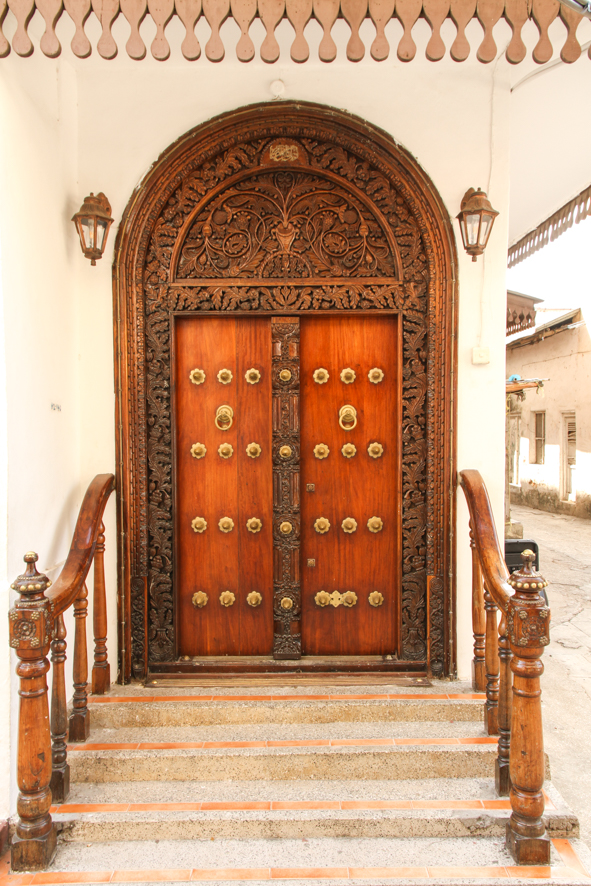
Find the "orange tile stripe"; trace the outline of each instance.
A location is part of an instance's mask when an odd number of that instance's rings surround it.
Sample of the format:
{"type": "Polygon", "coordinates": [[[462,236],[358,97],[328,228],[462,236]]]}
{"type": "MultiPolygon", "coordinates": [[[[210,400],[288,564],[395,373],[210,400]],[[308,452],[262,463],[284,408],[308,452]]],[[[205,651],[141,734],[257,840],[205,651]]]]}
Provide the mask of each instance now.
{"type": "Polygon", "coordinates": [[[136,703],[196,702],[229,701],[235,702],[262,701],[316,701],[339,700],[349,701],[354,700],[426,700],[449,701],[485,700],[487,696],[483,693],[446,693],[442,694],[418,693],[416,694],[337,694],[315,695],[310,694],[300,695],[241,695],[231,696],[227,695],[169,696],[113,696],[109,697],[95,696],[89,696],[88,702],[93,704],[136,703]]]}
{"type": "Polygon", "coordinates": [[[227,742],[215,741],[187,742],[141,742],[68,744],[68,751],[150,750],[181,749],[221,749],[302,747],[343,747],[347,746],[362,747],[385,747],[439,745],[454,746],[477,745],[496,745],[498,741],[497,736],[481,736],[469,738],[410,738],[362,739],[343,739],[268,741],[231,741],[227,742]]]}
{"type": "Polygon", "coordinates": [[[502,799],[488,800],[411,800],[407,801],[387,800],[347,801],[243,801],[227,802],[207,801],[188,803],[72,804],[59,804],[51,807],[51,814],[70,814],[150,812],[160,811],[171,812],[188,812],[220,810],[238,811],[261,810],[267,811],[286,810],[423,810],[430,809],[453,810],[511,810],[510,801],[502,799]]]}

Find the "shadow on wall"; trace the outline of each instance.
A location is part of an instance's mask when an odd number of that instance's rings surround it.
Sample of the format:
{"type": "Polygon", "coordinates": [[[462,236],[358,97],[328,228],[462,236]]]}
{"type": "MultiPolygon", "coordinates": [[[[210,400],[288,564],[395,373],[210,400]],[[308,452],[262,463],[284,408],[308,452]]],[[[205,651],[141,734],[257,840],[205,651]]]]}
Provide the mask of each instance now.
{"type": "Polygon", "coordinates": [[[522,479],[520,487],[511,486],[511,504],[516,504],[554,513],[558,513],[581,518],[591,519],[591,495],[577,490],[576,501],[565,501],[561,499],[558,488],[534,481],[522,479]]]}

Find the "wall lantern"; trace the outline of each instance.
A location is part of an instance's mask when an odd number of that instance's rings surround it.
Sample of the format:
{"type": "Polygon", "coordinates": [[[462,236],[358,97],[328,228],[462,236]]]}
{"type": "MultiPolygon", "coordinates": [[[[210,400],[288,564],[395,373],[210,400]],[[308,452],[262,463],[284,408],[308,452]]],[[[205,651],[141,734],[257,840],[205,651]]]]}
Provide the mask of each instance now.
{"type": "Polygon", "coordinates": [[[477,190],[470,188],[463,197],[460,212],[457,217],[460,227],[464,247],[467,253],[472,256],[472,260],[476,261],[478,255],[481,255],[486,247],[495,219],[499,213],[493,209],[486,195],[480,188],[477,190]]]}
{"type": "Polygon", "coordinates": [[[102,257],[106,243],[109,229],[113,221],[111,214],[111,207],[108,200],[102,192],[95,196],[92,192],[85,199],[80,209],[72,218],[78,232],[81,246],[84,256],[91,259],[91,265],[96,265],[96,260],[102,257]]]}

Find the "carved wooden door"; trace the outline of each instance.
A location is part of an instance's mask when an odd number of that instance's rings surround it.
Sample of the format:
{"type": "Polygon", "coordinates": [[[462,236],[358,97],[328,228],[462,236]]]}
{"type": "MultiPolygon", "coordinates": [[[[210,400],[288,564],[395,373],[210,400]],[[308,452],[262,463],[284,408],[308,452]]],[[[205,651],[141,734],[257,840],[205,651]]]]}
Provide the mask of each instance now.
{"type": "Polygon", "coordinates": [[[400,419],[399,318],[393,314],[381,316],[265,317],[186,317],[175,320],[174,395],[176,556],[175,579],[177,599],[179,651],[182,656],[254,655],[284,657],[285,639],[301,633],[303,654],[348,656],[397,652],[400,599],[400,419]]]}

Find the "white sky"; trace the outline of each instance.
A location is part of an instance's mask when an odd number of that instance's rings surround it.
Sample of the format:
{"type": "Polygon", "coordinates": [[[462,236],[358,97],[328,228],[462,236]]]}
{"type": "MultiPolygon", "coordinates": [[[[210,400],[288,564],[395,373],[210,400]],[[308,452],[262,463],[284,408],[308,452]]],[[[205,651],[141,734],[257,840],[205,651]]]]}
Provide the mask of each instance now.
{"type": "Polygon", "coordinates": [[[591,216],[574,226],[556,240],[516,266],[507,270],[507,288],[532,296],[544,299],[544,304],[538,307],[582,308],[591,319],[591,216]]]}

